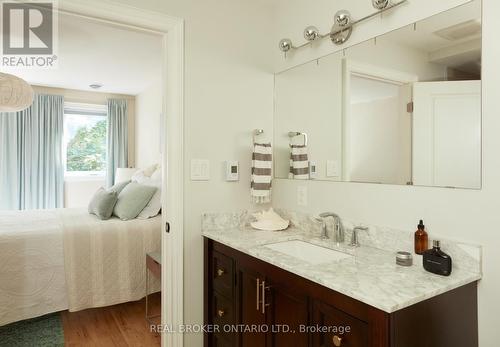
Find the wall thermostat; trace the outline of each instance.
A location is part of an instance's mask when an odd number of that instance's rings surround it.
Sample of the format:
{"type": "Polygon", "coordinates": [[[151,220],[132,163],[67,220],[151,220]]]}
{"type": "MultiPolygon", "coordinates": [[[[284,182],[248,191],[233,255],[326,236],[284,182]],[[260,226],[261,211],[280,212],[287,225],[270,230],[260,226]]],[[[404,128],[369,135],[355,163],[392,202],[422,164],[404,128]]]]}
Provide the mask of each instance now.
{"type": "Polygon", "coordinates": [[[239,166],[238,161],[226,161],[226,181],[238,181],[239,179],[239,166]]]}

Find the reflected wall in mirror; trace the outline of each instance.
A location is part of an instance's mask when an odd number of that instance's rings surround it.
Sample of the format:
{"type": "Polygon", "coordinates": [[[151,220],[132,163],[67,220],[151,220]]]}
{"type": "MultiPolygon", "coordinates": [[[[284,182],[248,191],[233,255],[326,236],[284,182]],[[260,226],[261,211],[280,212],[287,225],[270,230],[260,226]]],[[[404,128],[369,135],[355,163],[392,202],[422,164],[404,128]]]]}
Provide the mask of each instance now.
{"type": "Polygon", "coordinates": [[[276,74],[275,81],[275,178],[309,179],[450,187],[480,189],[481,183],[481,5],[479,0],[455,8],[349,48],[344,53],[338,52],[276,74]],[[308,144],[304,146],[305,135],[290,136],[289,132],[307,134],[308,144]]]}

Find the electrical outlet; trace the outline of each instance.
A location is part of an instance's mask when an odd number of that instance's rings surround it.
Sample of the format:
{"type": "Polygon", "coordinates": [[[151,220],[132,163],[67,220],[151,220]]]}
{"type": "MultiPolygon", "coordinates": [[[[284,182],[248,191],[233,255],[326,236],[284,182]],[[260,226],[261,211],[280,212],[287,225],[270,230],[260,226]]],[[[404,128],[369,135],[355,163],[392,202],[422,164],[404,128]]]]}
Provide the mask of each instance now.
{"type": "Polygon", "coordinates": [[[308,202],[308,194],[307,187],[305,186],[298,186],[297,189],[297,205],[300,206],[307,206],[308,202]]]}
{"type": "Polygon", "coordinates": [[[327,160],[327,177],[339,177],[340,175],[340,171],[339,162],[336,160],[327,160]]]}

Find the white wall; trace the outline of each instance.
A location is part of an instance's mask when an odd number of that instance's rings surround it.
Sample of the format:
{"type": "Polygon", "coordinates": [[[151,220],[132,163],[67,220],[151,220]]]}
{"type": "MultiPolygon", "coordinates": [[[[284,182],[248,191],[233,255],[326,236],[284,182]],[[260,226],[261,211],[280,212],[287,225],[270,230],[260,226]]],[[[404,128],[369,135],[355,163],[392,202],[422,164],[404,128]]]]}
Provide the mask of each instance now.
{"type": "MultiPolygon", "coordinates": [[[[263,128],[267,134],[272,134],[273,78],[271,65],[272,53],[276,46],[271,35],[271,11],[267,6],[268,1],[230,0],[120,0],[120,3],[162,12],[185,19],[185,166],[185,236],[184,303],[185,323],[201,323],[203,319],[203,244],[201,234],[201,213],[209,211],[226,211],[250,208],[249,183],[251,155],[252,129],[263,128]],[[190,161],[194,158],[210,159],[211,179],[207,182],[190,182],[189,177],[190,161]],[[240,160],[240,182],[228,183],[223,181],[222,164],[223,160],[240,160]]],[[[185,347],[197,347],[202,345],[202,334],[188,335],[185,339],[185,347]]]]}
{"type": "Polygon", "coordinates": [[[88,206],[91,199],[94,194],[100,187],[104,187],[106,183],[104,178],[73,178],[65,178],[64,185],[64,208],[84,207],[88,206]]]}
{"type": "MultiPolygon", "coordinates": [[[[350,143],[349,160],[349,180],[357,182],[392,183],[401,183],[404,178],[398,177],[399,161],[399,114],[399,96],[352,104],[347,138],[350,143]]],[[[398,94],[398,86],[393,87],[398,94]]]]}
{"type": "MultiPolygon", "coordinates": [[[[309,160],[315,162],[317,167],[317,179],[326,179],[326,166],[327,160],[334,160],[340,163],[342,159],[341,115],[342,107],[341,101],[342,89],[342,69],[341,54],[334,54],[281,73],[275,76],[275,98],[276,102],[274,124],[274,159],[275,177],[287,178],[290,165],[290,139],[287,132],[298,131],[308,134],[308,148],[309,160]]],[[[298,136],[293,139],[293,143],[303,144],[303,136],[298,136]]],[[[328,179],[339,179],[330,177],[328,179]]]]}
{"type": "MultiPolygon", "coordinates": [[[[479,338],[481,347],[498,347],[498,325],[500,281],[498,265],[500,261],[500,238],[499,234],[500,218],[498,211],[500,192],[500,153],[500,120],[496,101],[500,99],[500,64],[500,46],[496,37],[500,27],[497,16],[500,11],[500,2],[493,0],[483,0],[483,81],[482,85],[483,115],[483,190],[468,190],[329,182],[297,182],[279,179],[274,182],[274,205],[285,208],[298,209],[296,202],[296,190],[299,185],[307,186],[309,205],[304,209],[313,213],[329,210],[337,212],[343,217],[349,220],[413,231],[419,218],[424,218],[430,233],[480,244],[484,247],[483,269],[484,277],[479,284],[479,338]]],[[[282,3],[276,23],[276,39],[289,36],[299,42],[303,28],[314,23],[325,32],[331,24],[331,18],[337,9],[346,8],[357,18],[373,11],[370,1],[356,2],[345,0],[317,0],[314,6],[299,0],[290,0],[282,3]]],[[[354,31],[351,43],[382,33],[466,1],[446,0],[441,1],[421,0],[410,2],[392,13],[359,26],[354,31]]],[[[286,61],[276,52],[276,71],[334,49],[332,43],[326,42],[315,49],[307,49],[286,61]]]]}
{"type": "Polygon", "coordinates": [[[162,94],[161,81],[159,80],[153,83],[146,89],[136,96],[135,101],[135,163],[137,168],[144,168],[154,164],[158,164],[161,160],[160,147],[160,139],[162,103],[162,94]]]}

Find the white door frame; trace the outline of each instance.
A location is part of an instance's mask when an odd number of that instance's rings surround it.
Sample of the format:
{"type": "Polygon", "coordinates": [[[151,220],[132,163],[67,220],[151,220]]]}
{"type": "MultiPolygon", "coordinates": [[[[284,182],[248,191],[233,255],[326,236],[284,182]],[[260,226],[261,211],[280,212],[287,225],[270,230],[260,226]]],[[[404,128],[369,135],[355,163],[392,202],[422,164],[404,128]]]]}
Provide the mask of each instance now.
{"type": "Polygon", "coordinates": [[[343,57],[342,66],[342,78],[343,82],[342,91],[342,163],[342,181],[350,181],[350,163],[349,159],[350,153],[350,146],[347,135],[351,126],[349,117],[351,113],[350,101],[351,75],[400,85],[417,82],[419,76],[403,72],[374,65],[367,64],[343,57]]]}
{"type": "MultiPolygon", "coordinates": [[[[160,13],[115,3],[104,2],[99,0],[65,0],[59,2],[59,12],[86,17],[96,20],[128,26],[156,32],[162,35],[163,53],[162,71],[163,103],[162,109],[165,116],[165,126],[163,146],[163,191],[169,193],[163,194],[162,209],[162,313],[162,324],[167,327],[171,327],[175,332],[183,322],[183,199],[184,159],[183,150],[184,88],[184,20],[179,18],[160,13]],[[166,233],[167,217],[170,224],[170,233],[166,233]]],[[[183,346],[183,334],[176,332],[162,333],[162,346],[183,346]]]]}

